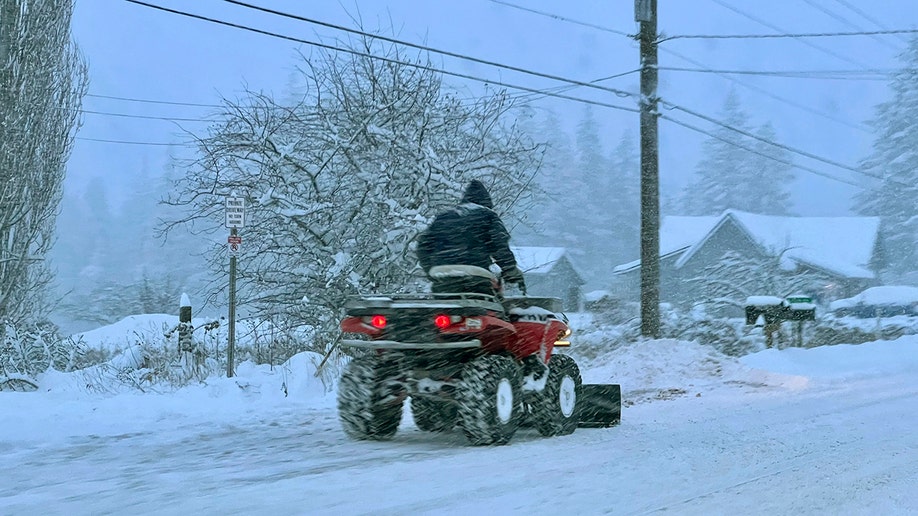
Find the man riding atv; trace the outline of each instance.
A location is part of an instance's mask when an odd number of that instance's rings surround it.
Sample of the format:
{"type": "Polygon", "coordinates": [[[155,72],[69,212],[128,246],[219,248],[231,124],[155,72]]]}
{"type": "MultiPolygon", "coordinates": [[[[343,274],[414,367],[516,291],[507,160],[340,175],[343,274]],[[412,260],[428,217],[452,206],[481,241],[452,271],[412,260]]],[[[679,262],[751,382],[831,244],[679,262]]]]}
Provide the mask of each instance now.
{"type": "Polygon", "coordinates": [[[421,266],[431,280],[433,293],[467,292],[495,294],[492,278],[487,273],[495,262],[501,268],[501,276],[506,283],[516,283],[525,292],[524,278],[509,247],[510,236],[500,218],[493,210],[493,203],[485,186],[478,180],[471,180],[459,204],[455,207],[439,214],[419,239],[417,253],[421,266]],[[443,271],[442,266],[472,266],[461,275],[443,271]]]}

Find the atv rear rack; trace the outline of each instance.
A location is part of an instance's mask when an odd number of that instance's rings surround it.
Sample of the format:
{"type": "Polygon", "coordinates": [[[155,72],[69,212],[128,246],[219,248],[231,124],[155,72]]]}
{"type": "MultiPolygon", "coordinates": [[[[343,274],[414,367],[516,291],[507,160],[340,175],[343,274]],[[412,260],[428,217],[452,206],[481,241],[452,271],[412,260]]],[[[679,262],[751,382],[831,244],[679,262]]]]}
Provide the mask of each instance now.
{"type": "Polygon", "coordinates": [[[345,310],[360,309],[390,309],[435,307],[440,308],[451,308],[478,307],[495,311],[504,311],[504,307],[496,297],[488,294],[468,293],[413,293],[409,294],[375,295],[371,296],[356,296],[349,298],[345,305],[345,310]]]}
{"type": "Polygon", "coordinates": [[[481,347],[481,341],[477,339],[467,341],[451,342],[404,342],[388,340],[367,340],[341,339],[340,346],[368,349],[414,350],[412,349],[426,350],[449,349],[468,349],[481,347]]]}

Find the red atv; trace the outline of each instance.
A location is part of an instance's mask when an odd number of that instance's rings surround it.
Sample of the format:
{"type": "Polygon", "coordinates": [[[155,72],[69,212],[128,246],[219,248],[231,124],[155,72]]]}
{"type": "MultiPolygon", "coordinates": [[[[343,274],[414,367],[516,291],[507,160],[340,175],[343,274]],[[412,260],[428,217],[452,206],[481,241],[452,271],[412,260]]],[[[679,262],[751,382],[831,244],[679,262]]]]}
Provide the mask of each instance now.
{"type": "MultiPolygon", "coordinates": [[[[559,310],[560,301],[554,298],[510,297],[469,293],[421,293],[363,297],[348,302],[341,328],[346,333],[365,335],[364,339],[343,339],[342,346],[373,350],[349,362],[339,382],[338,399],[339,416],[345,432],[354,439],[389,439],[395,434],[402,416],[403,401],[409,397],[416,425],[423,431],[442,432],[460,426],[473,445],[507,444],[521,424],[533,425],[544,436],[571,434],[578,426],[613,426],[621,417],[620,385],[582,385],[579,368],[571,357],[553,352],[556,347],[570,345],[565,339],[570,333],[567,318],[559,310]]],[[[497,282],[488,270],[465,266],[447,266],[431,269],[431,275],[487,275],[497,282]]]]}

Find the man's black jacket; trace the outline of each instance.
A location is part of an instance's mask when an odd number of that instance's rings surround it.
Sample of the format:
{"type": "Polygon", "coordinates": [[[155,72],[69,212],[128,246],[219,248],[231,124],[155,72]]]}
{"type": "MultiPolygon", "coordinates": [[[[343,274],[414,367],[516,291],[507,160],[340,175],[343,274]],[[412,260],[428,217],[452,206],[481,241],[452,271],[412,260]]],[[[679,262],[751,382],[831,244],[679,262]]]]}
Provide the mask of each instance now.
{"type": "Polygon", "coordinates": [[[471,182],[463,197],[461,204],[454,208],[439,214],[419,239],[417,252],[420,263],[425,272],[438,265],[471,265],[488,269],[492,262],[496,262],[505,273],[516,270],[516,261],[509,247],[509,234],[499,217],[491,208],[491,199],[484,185],[477,180],[471,182]]]}

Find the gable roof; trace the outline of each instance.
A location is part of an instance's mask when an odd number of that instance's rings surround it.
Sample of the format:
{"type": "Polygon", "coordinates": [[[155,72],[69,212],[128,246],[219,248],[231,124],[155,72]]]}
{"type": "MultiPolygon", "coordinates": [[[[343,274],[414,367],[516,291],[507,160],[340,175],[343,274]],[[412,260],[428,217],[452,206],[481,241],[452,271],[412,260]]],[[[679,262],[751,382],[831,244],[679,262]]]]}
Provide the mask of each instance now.
{"type": "MultiPolygon", "coordinates": [[[[793,263],[809,265],[841,276],[853,278],[872,278],[876,275],[868,268],[878,236],[880,221],[879,217],[796,217],[761,215],[735,210],[727,210],[717,217],[695,217],[673,216],[664,217],[661,227],[660,240],[661,257],[674,253],[681,253],[674,265],[678,269],[686,264],[722,226],[731,222],[735,224],[768,253],[776,256],[783,251],[785,259],[793,263]]],[[[638,261],[615,268],[620,272],[640,265],[638,261]]]]}
{"type": "Polygon", "coordinates": [[[511,249],[517,261],[518,268],[525,273],[532,273],[541,274],[548,273],[566,253],[566,249],[562,247],[524,247],[512,246],[511,249]]]}

